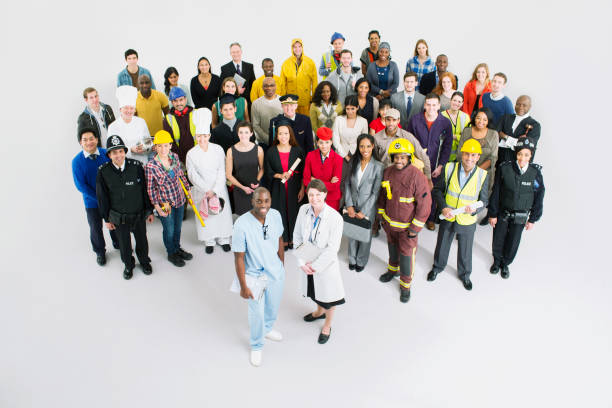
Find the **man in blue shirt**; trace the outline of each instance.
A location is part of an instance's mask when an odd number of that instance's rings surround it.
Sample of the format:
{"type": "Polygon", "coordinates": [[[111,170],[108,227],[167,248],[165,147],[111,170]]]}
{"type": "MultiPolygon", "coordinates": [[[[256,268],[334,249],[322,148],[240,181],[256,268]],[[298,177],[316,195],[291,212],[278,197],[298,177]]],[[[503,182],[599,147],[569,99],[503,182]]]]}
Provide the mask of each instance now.
{"type": "Polygon", "coordinates": [[[147,75],[151,80],[151,88],[155,90],[156,88],[151,74],[149,70],[138,65],[138,53],[133,49],[127,49],[124,54],[127,65],[118,75],[117,80],[117,87],[124,85],[130,85],[139,88],[138,79],[140,75],[147,75]]]}
{"type": "Polygon", "coordinates": [[[504,73],[498,72],[493,77],[491,81],[491,92],[484,93],[482,97],[482,106],[490,109],[493,114],[493,124],[492,129],[496,129],[503,116],[507,114],[514,114],[514,108],[510,99],[502,93],[505,87],[508,79],[504,73]]]}
{"type": "MultiPolygon", "coordinates": [[[[90,239],[93,250],[97,256],[97,263],[101,266],[105,265],[106,261],[105,250],[105,241],[102,227],[103,219],[99,212],[96,194],[96,179],[98,167],[109,161],[104,148],[98,148],[98,138],[94,129],[84,127],[79,130],[78,134],[80,143],[83,150],[76,155],[72,161],[72,170],[74,182],[78,190],[82,193],[86,211],[90,232],[90,239]]],[[[118,249],[119,245],[115,231],[109,231],[114,248],[118,249]]]]}
{"type": "Polygon", "coordinates": [[[264,337],[271,340],[282,341],[281,333],[272,329],[277,317],[284,284],[285,273],[284,266],[283,225],[280,213],[276,210],[271,208],[271,197],[269,191],[263,187],[258,187],[253,193],[252,203],[253,209],[239,217],[234,224],[232,240],[232,249],[235,255],[235,263],[237,278],[240,284],[240,296],[248,300],[248,317],[250,329],[251,362],[255,367],[261,364],[264,337]],[[267,286],[262,296],[256,299],[247,283],[246,275],[267,280],[267,286]]]}

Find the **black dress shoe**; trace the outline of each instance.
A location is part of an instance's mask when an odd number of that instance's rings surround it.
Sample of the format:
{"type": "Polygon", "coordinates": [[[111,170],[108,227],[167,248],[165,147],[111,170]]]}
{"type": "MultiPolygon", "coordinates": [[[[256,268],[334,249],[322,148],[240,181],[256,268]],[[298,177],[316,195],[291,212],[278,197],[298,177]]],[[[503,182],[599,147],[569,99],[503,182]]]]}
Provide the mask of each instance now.
{"type": "Polygon", "coordinates": [[[176,253],[173,254],[169,255],[168,255],[167,259],[174,265],[178,267],[181,267],[185,265],[185,261],[176,253]]]}
{"type": "Polygon", "coordinates": [[[101,254],[97,255],[96,261],[99,266],[104,266],[106,263],[106,258],[105,254],[101,254]]]}
{"type": "Polygon", "coordinates": [[[288,246],[289,249],[292,250],[294,249],[294,245],[293,243],[289,243],[288,246]]]}
{"type": "Polygon", "coordinates": [[[124,270],[123,275],[124,279],[128,280],[132,278],[133,274],[133,268],[131,268],[125,267],[124,270]]]}
{"type": "Polygon", "coordinates": [[[214,250],[214,246],[206,246],[205,251],[208,254],[212,254],[214,250]]]}
{"type": "Polygon", "coordinates": [[[184,251],[180,246],[176,254],[181,258],[184,260],[190,260],[194,257],[193,256],[191,253],[184,251]]]}
{"type": "Polygon", "coordinates": [[[228,244],[224,244],[221,246],[224,252],[227,252],[231,251],[231,246],[228,244]]]}
{"type": "Polygon", "coordinates": [[[379,278],[380,281],[385,283],[390,281],[396,276],[396,272],[388,271],[386,273],[382,274],[379,278]]]}
{"type": "Polygon", "coordinates": [[[150,263],[144,263],[146,264],[141,264],[142,269],[144,274],[147,275],[151,275],[153,271],[150,263]]]}
{"type": "Polygon", "coordinates": [[[404,290],[402,289],[400,293],[400,302],[405,303],[406,303],[409,301],[410,297],[410,289],[406,290],[404,290]]]}
{"type": "Polygon", "coordinates": [[[349,270],[355,270],[355,264],[349,264],[348,266],[349,270]]]}
{"type": "Polygon", "coordinates": [[[469,291],[472,290],[472,283],[470,279],[468,277],[467,279],[463,279],[462,282],[465,289],[469,291]]]}
{"type": "Polygon", "coordinates": [[[501,269],[501,277],[504,279],[508,279],[510,274],[508,266],[503,265],[501,269]]]}
{"type": "Polygon", "coordinates": [[[288,245],[284,245],[284,250],[285,252],[288,251],[288,247],[289,249],[288,245]]]}
{"type": "Polygon", "coordinates": [[[328,334],[324,334],[321,332],[318,338],[318,343],[320,344],[324,344],[329,340],[331,333],[331,327],[330,329],[330,333],[328,334]]]}
{"type": "Polygon", "coordinates": [[[500,269],[499,265],[493,264],[490,268],[490,273],[493,274],[497,274],[500,270],[500,269]]]}
{"type": "Polygon", "coordinates": [[[325,313],[317,317],[314,317],[312,313],[307,314],[309,315],[304,316],[304,321],[308,322],[312,322],[316,320],[323,319],[327,318],[326,317],[325,313]]]}
{"type": "Polygon", "coordinates": [[[432,270],[428,273],[427,278],[427,280],[430,281],[434,281],[436,279],[438,272],[432,270]]]}
{"type": "Polygon", "coordinates": [[[363,266],[355,265],[355,271],[358,272],[362,272],[364,270],[365,266],[363,266]]]}

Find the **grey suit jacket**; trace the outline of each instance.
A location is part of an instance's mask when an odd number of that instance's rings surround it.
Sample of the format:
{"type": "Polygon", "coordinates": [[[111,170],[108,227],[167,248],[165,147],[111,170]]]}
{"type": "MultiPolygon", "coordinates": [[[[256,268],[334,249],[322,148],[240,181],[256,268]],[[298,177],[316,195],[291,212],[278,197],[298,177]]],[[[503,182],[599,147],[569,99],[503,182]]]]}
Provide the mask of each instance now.
{"type": "Polygon", "coordinates": [[[345,201],[346,207],[352,206],[358,208],[372,222],[376,214],[376,203],[378,198],[378,194],[381,188],[381,183],[384,169],[382,163],[372,158],[363,175],[359,184],[358,183],[357,174],[351,174],[346,183],[345,188],[345,201]]]}
{"type": "Polygon", "coordinates": [[[415,92],[411,109],[409,113],[405,111],[407,107],[406,100],[405,91],[403,91],[395,94],[391,95],[391,102],[394,108],[400,110],[400,124],[405,130],[408,126],[409,119],[415,114],[423,112],[425,99],[425,96],[418,92],[415,92]]]}

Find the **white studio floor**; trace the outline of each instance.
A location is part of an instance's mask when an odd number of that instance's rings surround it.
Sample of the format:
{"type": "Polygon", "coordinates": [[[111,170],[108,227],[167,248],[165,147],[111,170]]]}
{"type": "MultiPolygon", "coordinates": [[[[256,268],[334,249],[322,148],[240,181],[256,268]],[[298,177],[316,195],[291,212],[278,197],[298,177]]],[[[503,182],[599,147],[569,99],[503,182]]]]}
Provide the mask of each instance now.
{"type": "MultiPolygon", "coordinates": [[[[384,234],[374,240],[370,262],[362,273],[348,272],[345,240],[340,253],[347,303],[338,309],[330,341],[325,345],[316,344],[320,323],[304,323],[301,317],[313,309],[312,302],[301,297],[296,262],[289,252],[286,259],[287,281],[276,327],[286,337],[282,343],[267,343],[262,367],[254,368],[249,363],[246,303],[228,289],[234,273],[233,256],[217,247],[213,255],[207,255],[195,238],[193,212],[184,223],[182,245],[195,255],[185,268],[176,268],[166,260],[157,219],[148,232],[154,274],[146,277],[137,266],[133,280],[124,281],[118,250],[110,250],[106,267],[98,267],[89,244],[85,213],[75,216],[66,234],[72,252],[54,259],[53,264],[38,272],[31,293],[31,322],[16,322],[31,333],[25,343],[10,331],[3,336],[13,352],[5,356],[0,384],[0,407],[151,407],[318,406],[392,407],[412,405],[422,407],[610,406],[606,363],[610,362],[610,320],[598,320],[610,305],[605,286],[581,294],[581,282],[556,279],[558,264],[538,261],[538,268],[530,268],[542,231],[524,234],[523,246],[507,280],[489,274],[491,227],[478,227],[474,254],[473,291],[467,292],[456,277],[455,254],[451,255],[447,269],[434,283],[425,281],[432,262],[436,233],[422,230],[411,302],[400,304],[397,280],[385,285],[377,278],[385,269],[387,251],[384,234]]],[[[2,298],[27,307],[19,289],[2,298]]]]}

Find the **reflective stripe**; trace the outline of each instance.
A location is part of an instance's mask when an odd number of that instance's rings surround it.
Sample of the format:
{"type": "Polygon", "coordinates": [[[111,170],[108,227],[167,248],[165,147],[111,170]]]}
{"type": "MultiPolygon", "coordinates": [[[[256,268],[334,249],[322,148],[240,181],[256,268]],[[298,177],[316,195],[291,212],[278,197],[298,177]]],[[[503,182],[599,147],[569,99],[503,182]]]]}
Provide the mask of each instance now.
{"type": "Polygon", "coordinates": [[[464,200],[472,200],[476,201],[478,199],[478,195],[468,195],[454,192],[449,190],[447,193],[447,195],[449,195],[455,198],[460,198],[464,200]]]}
{"type": "Polygon", "coordinates": [[[378,210],[378,214],[383,214],[384,213],[384,209],[379,208],[378,210]]]}
{"type": "Polygon", "coordinates": [[[392,199],[391,186],[389,181],[387,180],[381,182],[381,186],[386,189],[387,195],[387,199],[390,200],[392,199]]]}
{"type": "Polygon", "coordinates": [[[400,285],[404,287],[405,288],[410,289],[410,283],[407,283],[403,282],[401,276],[399,281],[400,285]]]}
{"type": "Polygon", "coordinates": [[[388,270],[395,272],[399,271],[399,266],[393,266],[389,264],[388,265],[388,270]]]}
{"type": "MultiPolygon", "coordinates": [[[[447,186],[445,200],[447,206],[455,209],[463,207],[474,203],[478,200],[487,172],[479,167],[475,169],[476,174],[471,174],[469,178],[462,188],[459,183],[459,168],[461,167],[454,164],[448,163],[445,168],[445,177],[447,180],[447,186]]],[[[451,222],[456,222],[461,225],[472,225],[476,220],[476,216],[470,214],[462,213],[450,219],[447,220],[451,222]]]]}
{"type": "Polygon", "coordinates": [[[425,223],[420,221],[415,218],[412,220],[412,224],[416,225],[417,226],[422,228],[425,224],[425,223]]]}
{"type": "MultiPolygon", "coordinates": [[[[167,114],[166,119],[168,123],[172,130],[172,135],[177,146],[179,145],[180,137],[181,137],[180,130],[179,125],[178,127],[178,122],[172,114],[167,114]]],[[[193,121],[193,109],[189,114],[189,122],[191,134],[194,139],[194,146],[197,145],[197,141],[195,139],[195,124],[193,121]]]]}
{"type": "Polygon", "coordinates": [[[408,203],[414,202],[414,197],[399,197],[399,202],[408,203]]]}
{"type": "Polygon", "coordinates": [[[398,228],[407,229],[410,225],[410,223],[406,223],[395,221],[388,217],[384,210],[385,209],[379,210],[383,217],[391,226],[398,228]]]}

